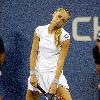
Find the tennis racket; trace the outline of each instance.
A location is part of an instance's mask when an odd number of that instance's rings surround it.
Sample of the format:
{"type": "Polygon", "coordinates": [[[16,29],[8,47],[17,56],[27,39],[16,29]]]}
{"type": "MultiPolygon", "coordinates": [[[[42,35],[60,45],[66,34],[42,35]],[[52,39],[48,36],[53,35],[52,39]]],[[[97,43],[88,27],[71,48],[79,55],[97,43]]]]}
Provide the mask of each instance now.
{"type": "Polygon", "coordinates": [[[57,100],[55,95],[50,94],[45,92],[38,84],[37,87],[37,88],[41,91],[44,96],[45,96],[46,100],[57,100]]]}

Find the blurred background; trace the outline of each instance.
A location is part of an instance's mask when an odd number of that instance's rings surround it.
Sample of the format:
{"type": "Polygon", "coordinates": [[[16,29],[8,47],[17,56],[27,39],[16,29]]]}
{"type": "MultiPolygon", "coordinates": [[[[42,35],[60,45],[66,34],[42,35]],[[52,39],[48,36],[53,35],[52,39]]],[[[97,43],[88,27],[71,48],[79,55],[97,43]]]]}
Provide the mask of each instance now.
{"type": "MultiPolygon", "coordinates": [[[[25,100],[25,95],[27,87],[27,79],[29,75],[29,59],[31,48],[32,43],[33,33],[35,29],[38,25],[45,25],[49,23],[52,17],[52,12],[53,14],[54,10],[60,7],[64,7],[70,10],[71,14],[71,18],[67,24],[64,28],[66,31],[70,33],[71,37],[71,45],[69,51],[68,57],[66,59],[64,69],[64,73],[68,81],[70,88],[71,93],[73,100],[98,100],[98,96],[97,85],[99,81],[96,71],[95,66],[95,62],[94,64],[92,53],[92,49],[95,44],[95,38],[96,34],[100,31],[99,29],[100,21],[99,19],[100,15],[100,1],[98,0],[0,0],[0,34],[2,37],[4,41],[5,48],[6,54],[6,62],[3,68],[2,85],[3,85],[4,93],[3,91],[4,100],[25,100]]],[[[42,98],[41,96],[41,100],[45,100],[42,98]]]]}

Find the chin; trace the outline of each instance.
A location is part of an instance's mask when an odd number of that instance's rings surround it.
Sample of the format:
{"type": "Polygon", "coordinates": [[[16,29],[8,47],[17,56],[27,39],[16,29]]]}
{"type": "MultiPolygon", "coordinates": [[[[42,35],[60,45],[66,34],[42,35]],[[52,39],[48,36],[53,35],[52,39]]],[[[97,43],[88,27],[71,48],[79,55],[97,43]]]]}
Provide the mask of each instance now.
{"type": "Polygon", "coordinates": [[[61,25],[56,25],[56,28],[61,28],[63,26],[61,25]]]}

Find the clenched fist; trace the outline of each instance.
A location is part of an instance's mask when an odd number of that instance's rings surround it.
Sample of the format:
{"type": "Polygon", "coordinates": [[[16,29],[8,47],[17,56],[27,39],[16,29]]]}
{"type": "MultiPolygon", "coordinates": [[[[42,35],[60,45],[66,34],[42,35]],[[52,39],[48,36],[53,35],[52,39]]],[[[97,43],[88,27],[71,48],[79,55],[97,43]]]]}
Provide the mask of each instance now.
{"type": "Polygon", "coordinates": [[[53,82],[52,82],[49,89],[49,93],[55,95],[57,90],[57,83],[53,82]]]}
{"type": "Polygon", "coordinates": [[[30,82],[33,87],[37,87],[38,81],[36,75],[31,75],[30,78],[30,82]]]}

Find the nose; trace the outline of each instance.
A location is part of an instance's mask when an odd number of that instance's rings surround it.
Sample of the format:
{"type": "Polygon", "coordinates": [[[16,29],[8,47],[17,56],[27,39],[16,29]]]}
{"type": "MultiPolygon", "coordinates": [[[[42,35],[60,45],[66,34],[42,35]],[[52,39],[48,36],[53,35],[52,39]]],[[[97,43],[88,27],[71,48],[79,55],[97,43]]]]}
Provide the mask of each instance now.
{"type": "Polygon", "coordinates": [[[57,23],[61,23],[61,19],[59,19],[58,18],[57,23]]]}

